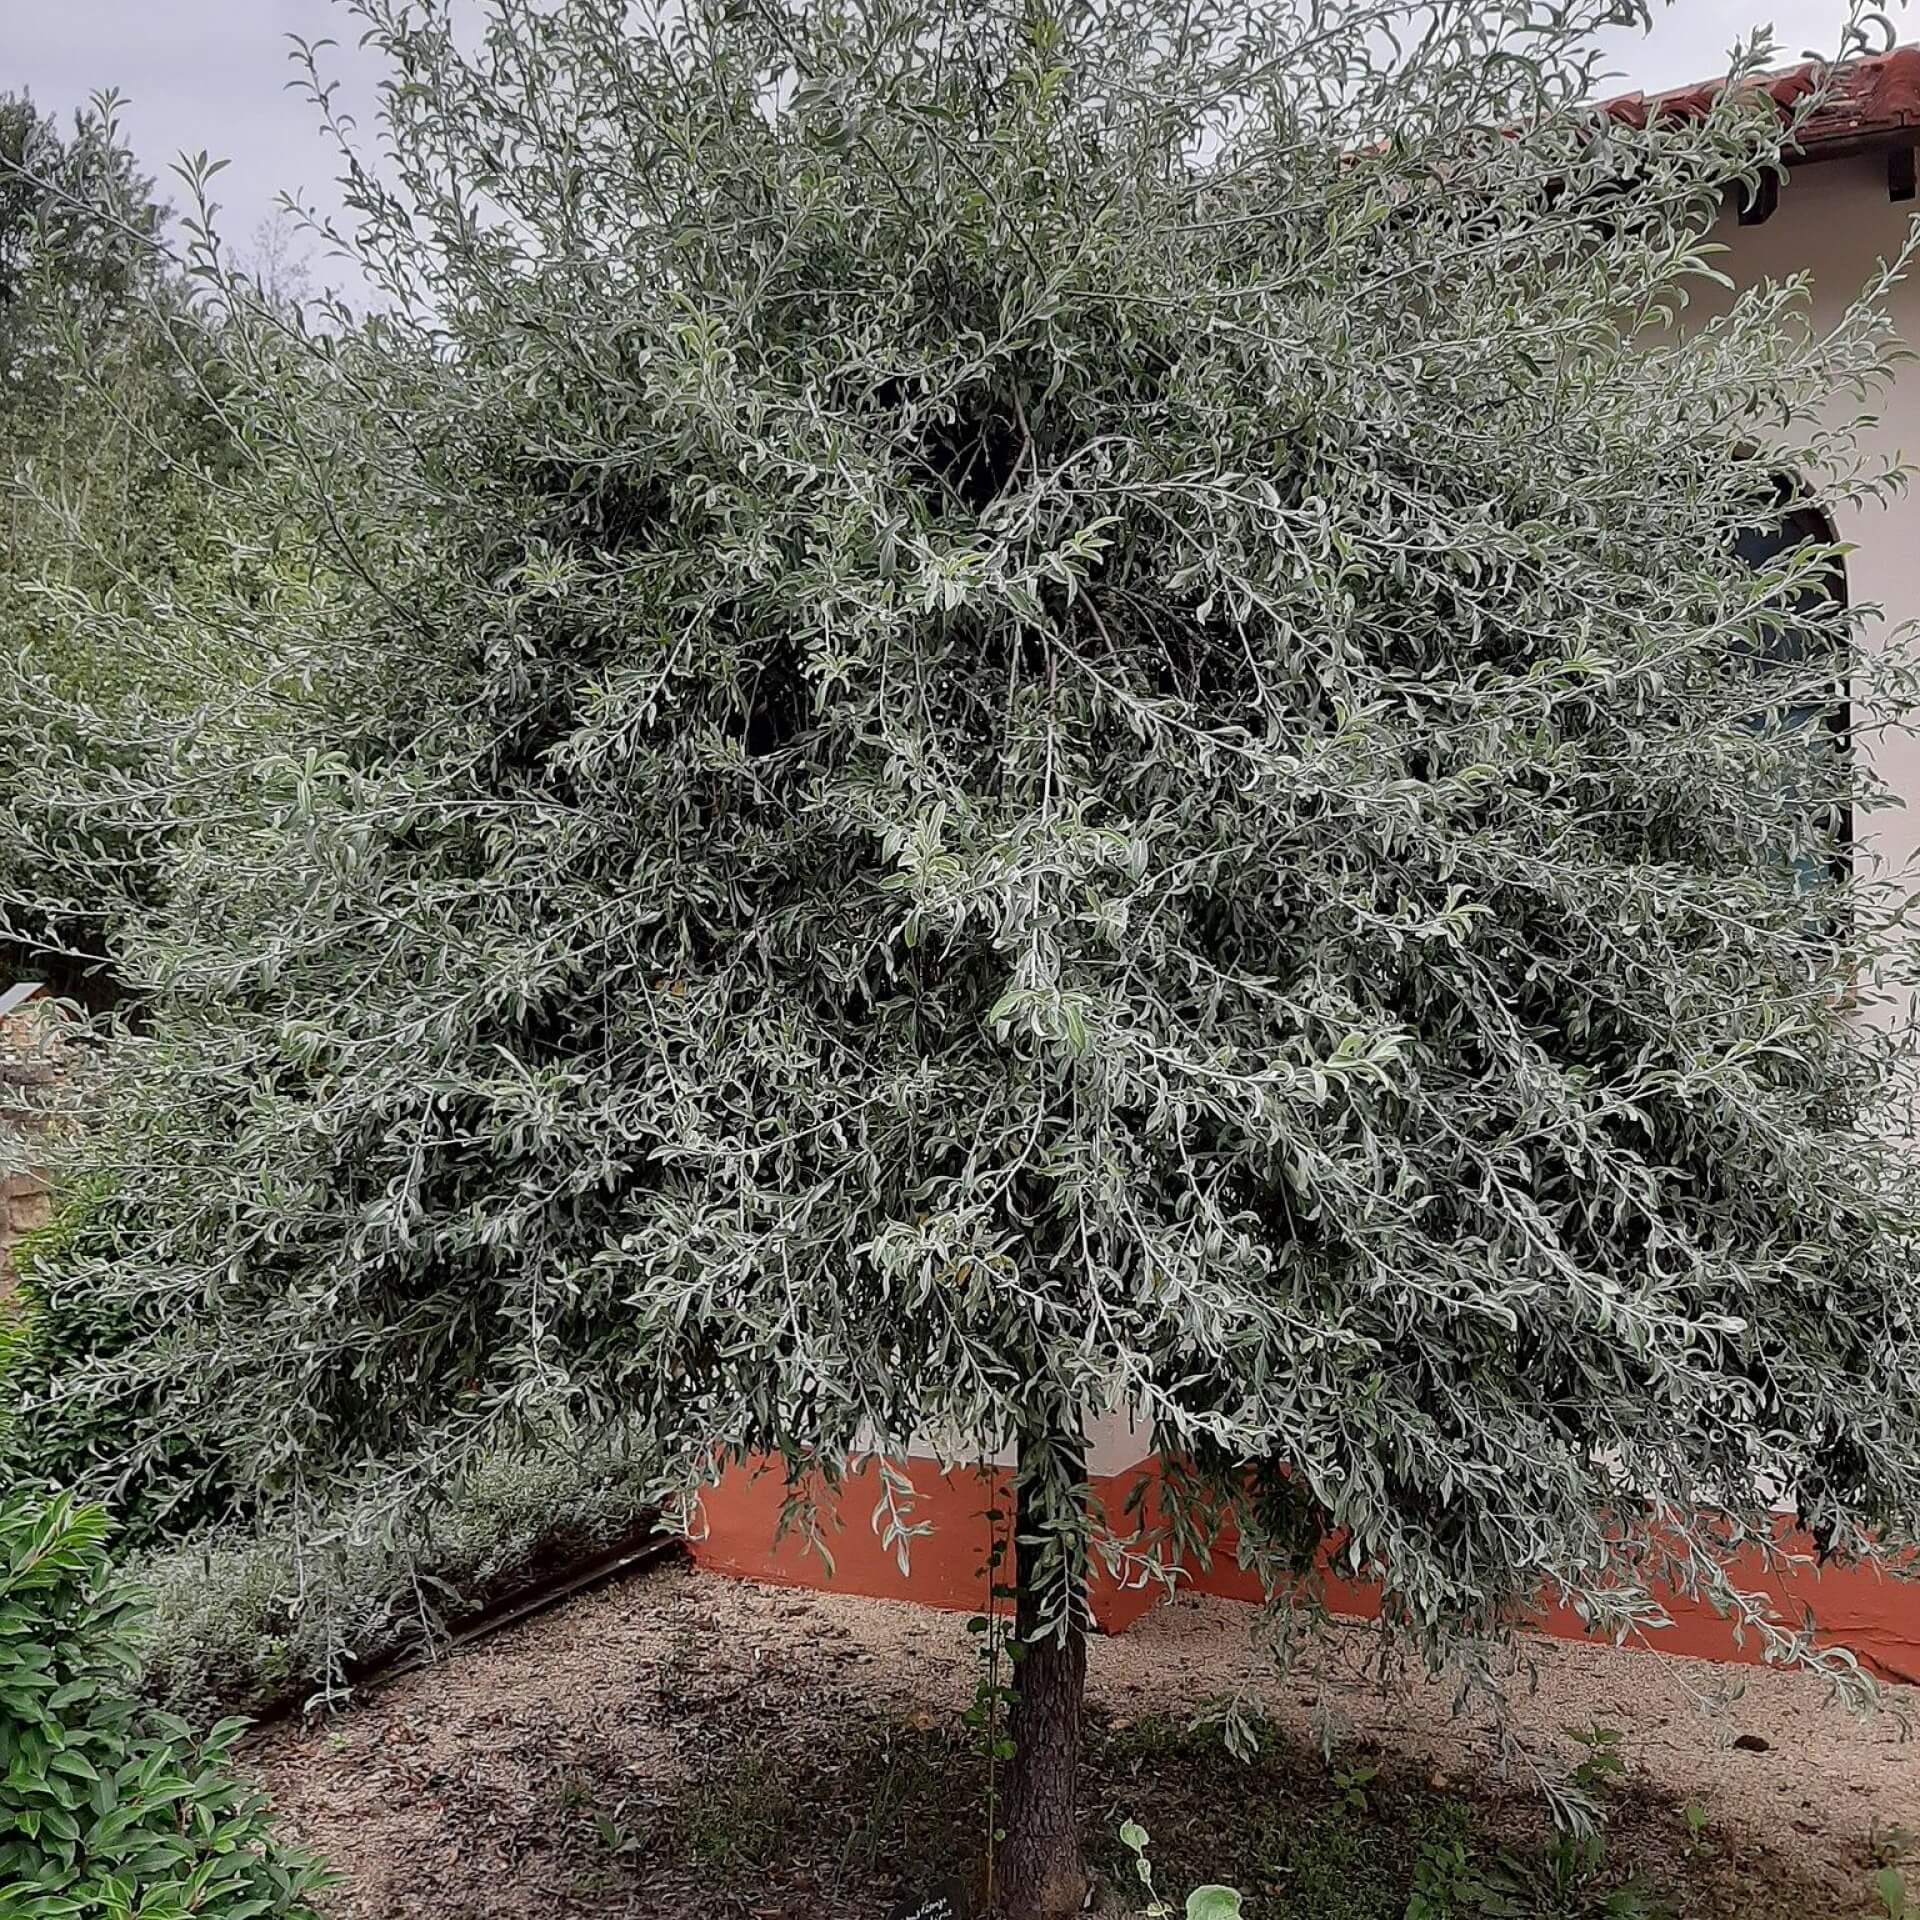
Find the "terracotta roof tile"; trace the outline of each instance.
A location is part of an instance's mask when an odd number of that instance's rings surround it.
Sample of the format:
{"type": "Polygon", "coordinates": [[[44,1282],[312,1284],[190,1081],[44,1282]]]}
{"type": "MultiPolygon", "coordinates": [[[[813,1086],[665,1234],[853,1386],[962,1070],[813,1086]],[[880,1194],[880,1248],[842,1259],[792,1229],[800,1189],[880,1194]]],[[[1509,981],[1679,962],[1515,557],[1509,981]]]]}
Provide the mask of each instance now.
{"type": "MultiPolygon", "coordinates": [[[[1810,161],[1895,143],[1903,130],[1920,130],[1920,45],[1909,45],[1850,62],[1838,73],[1830,96],[1804,124],[1797,142],[1798,151],[1810,161]]],[[[1725,79],[1714,79],[1651,95],[1636,92],[1603,102],[1603,111],[1628,124],[1641,127],[1662,116],[1685,117],[1705,113],[1726,88],[1725,79]]],[[[1819,67],[1807,62],[1775,73],[1753,75],[1743,85],[1772,99],[1785,114],[1813,86],[1819,67]]]]}

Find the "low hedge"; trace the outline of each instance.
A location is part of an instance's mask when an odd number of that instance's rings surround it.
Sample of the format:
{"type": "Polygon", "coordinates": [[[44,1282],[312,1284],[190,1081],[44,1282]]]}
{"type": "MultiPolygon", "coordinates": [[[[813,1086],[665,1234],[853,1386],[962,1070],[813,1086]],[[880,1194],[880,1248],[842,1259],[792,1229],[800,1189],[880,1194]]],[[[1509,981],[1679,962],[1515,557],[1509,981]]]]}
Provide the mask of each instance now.
{"type": "Polygon", "coordinates": [[[259,1712],[345,1689],[355,1672],[431,1642],[447,1630],[623,1540],[645,1534],[652,1522],[651,1476],[641,1460],[612,1443],[583,1453],[487,1457],[404,1535],[392,1535],[376,1502],[335,1518],[323,1542],[304,1541],[289,1527],[230,1528],[139,1556],[132,1567],[153,1593],[154,1621],[142,1675],[146,1695],[178,1713],[259,1712]]]}
{"type": "Polygon", "coordinates": [[[343,1687],[355,1671],[431,1641],[443,1630],[644,1529],[652,1520],[651,1474],[617,1439],[592,1448],[501,1453],[483,1458],[397,1533],[385,1503],[370,1498],[302,1531],[281,1513],[243,1508],[216,1452],[179,1427],[160,1386],[107,1403],[75,1389],[88,1360],[112,1354],[132,1333],[68,1276],[75,1254],[98,1250],[112,1196],[80,1185],[64,1194],[51,1224],[20,1243],[18,1294],[0,1304],[0,1484],[71,1494],[104,1507],[129,1554],[128,1571],[151,1592],[152,1615],[143,1655],[143,1688],[150,1700],[180,1713],[256,1712],[343,1687]]]}

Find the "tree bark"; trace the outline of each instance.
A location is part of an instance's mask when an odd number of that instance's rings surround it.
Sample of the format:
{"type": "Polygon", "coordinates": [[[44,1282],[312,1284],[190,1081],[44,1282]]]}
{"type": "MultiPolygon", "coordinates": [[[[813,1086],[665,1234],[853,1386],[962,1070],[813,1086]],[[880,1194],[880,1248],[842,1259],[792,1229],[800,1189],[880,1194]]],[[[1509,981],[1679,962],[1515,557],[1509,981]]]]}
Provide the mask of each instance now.
{"type": "MultiPolygon", "coordinates": [[[[1089,1884],[1081,1845],[1077,1792],[1085,1691],[1087,1606],[1085,1563],[1077,1548],[1065,1573],[1057,1563],[1046,1573],[1046,1599],[1058,1600],[1063,1578],[1069,1589],[1065,1620],[1045,1621],[1038,1575],[1042,1552],[1030,1489],[1032,1461],[1023,1447],[1018,1477],[1015,1535],[1016,1641],[1024,1651],[1013,1673],[1014,1698],[1007,1726],[1013,1746],[1005,1787],[1005,1836],[996,1861],[997,1912],[1006,1920],[1055,1920],[1083,1911],[1089,1884]]],[[[1077,1483],[1084,1478],[1077,1443],[1067,1449],[1077,1483]]],[[[1056,1440],[1048,1451],[1056,1463],[1062,1450],[1056,1440]]]]}

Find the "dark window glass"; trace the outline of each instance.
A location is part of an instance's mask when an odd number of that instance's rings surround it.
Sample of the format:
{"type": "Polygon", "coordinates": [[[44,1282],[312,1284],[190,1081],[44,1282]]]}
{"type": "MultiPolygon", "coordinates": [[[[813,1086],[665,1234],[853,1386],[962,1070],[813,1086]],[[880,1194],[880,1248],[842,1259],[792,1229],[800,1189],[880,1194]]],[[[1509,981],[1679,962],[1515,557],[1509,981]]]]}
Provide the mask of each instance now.
{"type": "MultiPolygon", "coordinates": [[[[1801,617],[1788,626],[1770,629],[1747,647],[1749,654],[1774,666],[1789,667],[1827,662],[1830,697],[1819,702],[1782,707],[1764,723],[1802,735],[1819,766],[1810,768],[1810,785],[1816,790],[1831,791],[1836,761],[1849,753],[1845,611],[1847,601],[1844,568],[1836,561],[1823,578],[1800,589],[1793,610],[1801,617]]],[[[1737,554],[1756,570],[1803,543],[1831,544],[1835,535],[1821,510],[1805,505],[1792,508],[1775,526],[1745,530],[1736,540],[1737,554]]],[[[1845,879],[1849,868],[1853,822],[1844,808],[1822,825],[1838,849],[1831,858],[1834,877],[1845,879]]],[[[1806,885],[1812,886],[1822,877],[1820,857],[1803,853],[1794,859],[1806,885]]],[[[1783,499],[1792,491],[1783,481],[1783,499]]]]}

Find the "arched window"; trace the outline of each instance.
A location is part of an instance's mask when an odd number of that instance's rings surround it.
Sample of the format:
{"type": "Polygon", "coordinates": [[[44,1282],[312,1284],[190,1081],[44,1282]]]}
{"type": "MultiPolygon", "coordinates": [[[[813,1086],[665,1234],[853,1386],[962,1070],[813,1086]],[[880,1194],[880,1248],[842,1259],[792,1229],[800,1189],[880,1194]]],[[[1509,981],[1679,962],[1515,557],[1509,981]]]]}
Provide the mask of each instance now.
{"type": "MultiPolygon", "coordinates": [[[[1850,753],[1846,608],[1849,601],[1844,564],[1837,556],[1795,594],[1792,609],[1797,618],[1772,630],[1750,651],[1775,668],[1827,665],[1829,698],[1781,708],[1767,723],[1805,736],[1810,751],[1824,762],[1811,784],[1823,789],[1833,787],[1834,761],[1844,763],[1850,753]]],[[[1800,545],[1833,546],[1837,537],[1830,518],[1788,476],[1777,479],[1779,519],[1741,532],[1735,542],[1738,556],[1757,571],[1800,545]]],[[[1835,850],[1831,862],[1835,879],[1850,876],[1853,827],[1850,807],[1842,801],[1823,825],[1835,850]]],[[[1805,884],[1813,885],[1820,875],[1813,855],[1797,859],[1805,884]]]]}

